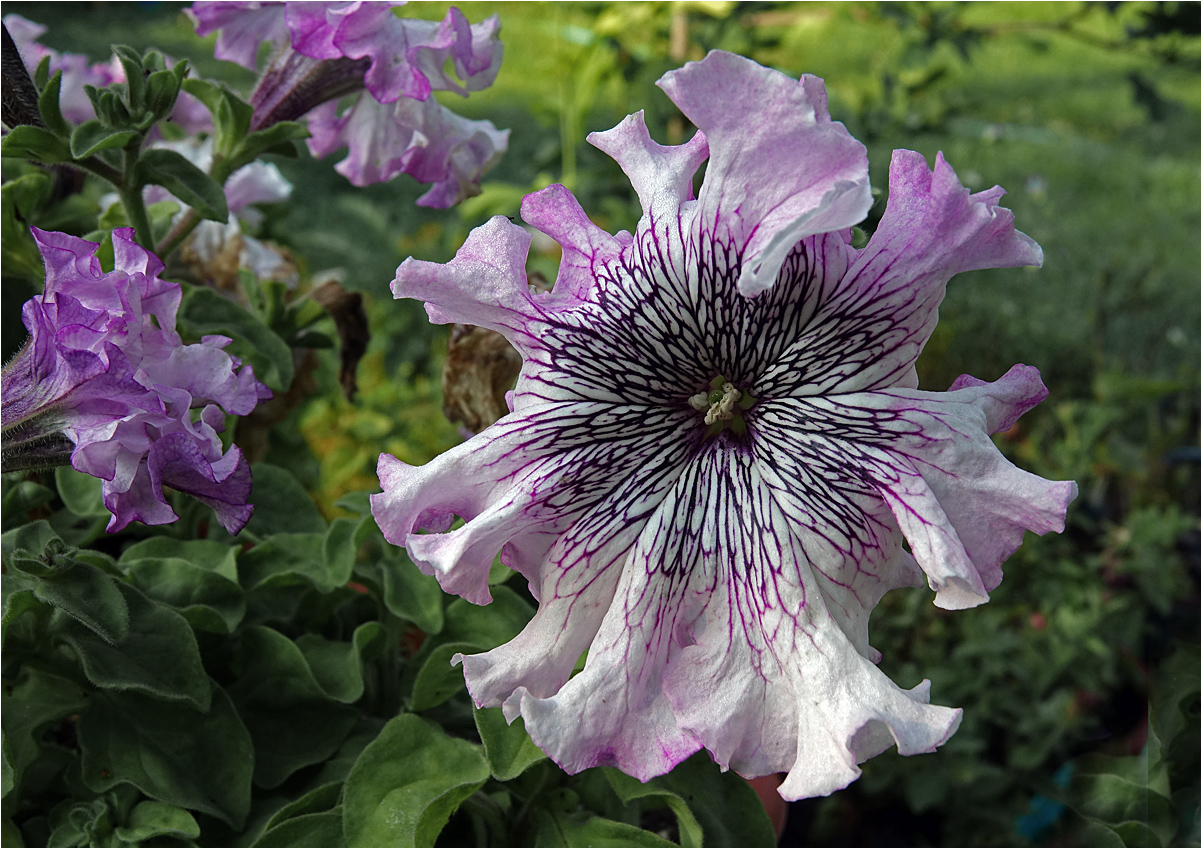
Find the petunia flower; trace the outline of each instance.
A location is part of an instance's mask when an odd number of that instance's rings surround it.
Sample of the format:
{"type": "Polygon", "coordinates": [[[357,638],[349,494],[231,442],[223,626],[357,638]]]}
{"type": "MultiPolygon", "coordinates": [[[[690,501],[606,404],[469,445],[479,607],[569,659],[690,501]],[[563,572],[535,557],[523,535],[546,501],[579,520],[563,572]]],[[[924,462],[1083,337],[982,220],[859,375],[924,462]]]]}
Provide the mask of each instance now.
{"type": "Polygon", "coordinates": [[[253,130],[308,116],[312,137],[307,144],[316,158],[346,147],[349,155],[335,168],[357,187],[386,181],[403,172],[432,187],[416,203],[443,209],[479,192],[479,181],[507,149],[508,131],[497,130],[490,122],[465,120],[434,100],[434,91],[452,91],[465,96],[493,84],[503,55],[496,15],[474,26],[453,6],[441,22],[397,18],[390,2],[307,3],[195,2],[189,12],[200,35],[219,32],[215,55],[253,69],[260,44],[265,41],[279,47],[251,96],[253,130]],[[357,95],[349,104],[337,102],[346,95],[357,95]]]}
{"type": "Polygon", "coordinates": [[[184,345],[174,327],[183,292],[178,284],[158,279],[163,263],[135,243],[132,228],[113,231],[114,271],[105,273],[95,255],[98,245],[72,236],[32,229],[46,264],[45,292],[24,304],[23,319],[31,337],[3,371],[4,470],[65,464],[102,480],[103,502],[112,515],[107,530],[116,532],[134,520],[160,525],[179,519],[163,495],[164,485],[185,492],[213,508],[221,525],[236,535],[252,515],[250,468],[236,445],[224,451],[219,436],[227,415],[245,415],[272,393],[255,378],[253,370],[222,350],[231,339],[209,335],[196,344],[184,345]]]}
{"type": "Polygon", "coordinates": [[[515,640],[482,654],[458,657],[474,702],[522,717],[533,740],[568,772],[608,764],[646,781],[704,747],[720,765],[750,777],[787,771],[780,793],[788,799],[828,794],[856,779],[859,763],[895,744],[903,755],[934,751],[959,727],[960,710],[930,704],[930,682],[905,691],[879,670],[866,632],[870,613],[887,590],[928,582],[940,607],[961,609],[985,602],[1025,531],[1060,531],[1076,484],[1046,481],[1012,466],[989,439],[1046,395],[1036,369],[1019,365],[992,384],[962,376],[946,393],[918,390],[914,363],[932,330],[948,278],[968,269],[1041,264],[1041,251],[997,204],[1001,188],[970,195],[940,155],[932,170],[917,152],[894,153],[887,211],[866,247],[853,249],[850,229],[871,206],[865,149],[828,115],[824,84],[811,76],[798,82],[726,52],[666,74],[658,83],[699,131],[684,145],[663,147],[650,139],[641,112],[589,141],[615,158],[632,181],[645,212],[635,233],[609,234],[592,223],[569,191],[556,185],[526,197],[521,216],[563,246],[559,275],[551,293],[537,294],[526,285],[527,231],[501,216],[476,229],[449,264],[405,260],[392,286],[395,296],[423,299],[432,321],[471,323],[503,333],[525,359],[507,417],[420,468],[382,454],[373,512],[385,534],[446,589],[480,605],[489,602],[488,573],[496,553],[527,579],[540,609],[515,640]],[[708,157],[704,184],[695,198],[693,175],[708,157]]]}

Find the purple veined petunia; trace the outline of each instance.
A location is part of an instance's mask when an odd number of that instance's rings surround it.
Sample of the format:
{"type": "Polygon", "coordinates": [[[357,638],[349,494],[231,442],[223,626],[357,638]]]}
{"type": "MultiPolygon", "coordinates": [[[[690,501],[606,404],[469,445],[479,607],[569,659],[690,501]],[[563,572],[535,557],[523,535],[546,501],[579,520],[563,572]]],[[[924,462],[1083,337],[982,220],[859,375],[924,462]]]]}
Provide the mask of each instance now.
{"type": "Polygon", "coordinates": [[[903,755],[932,751],[955,733],[962,712],[930,704],[929,682],[902,690],[877,668],[867,632],[869,614],[887,590],[929,583],[939,607],[964,608],[984,602],[1025,531],[1060,531],[1076,484],[1046,481],[1011,465],[989,439],[1047,394],[1035,369],[1019,365],[992,384],[962,376],[946,393],[918,390],[915,366],[950,276],[969,269],[1041,264],[1041,251],[997,204],[1001,188],[970,195],[940,155],[932,170],[920,154],[898,150],[892,161],[888,207],[869,244],[856,250],[849,230],[871,206],[865,149],[828,115],[824,84],[811,76],[797,82],[736,55],[716,53],[664,76],[658,83],[699,131],[684,145],[663,147],[650,139],[641,112],[589,140],[617,160],[632,182],[645,211],[635,233],[610,234],[594,225],[568,190],[553,185],[524,199],[522,217],[563,246],[559,275],[551,293],[534,293],[526,283],[527,231],[500,216],[477,228],[449,264],[405,260],[392,286],[395,296],[423,299],[432,322],[482,325],[506,335],[525,360],[507,417],[420,468],[382,454],[373,512],[385,534],[446,589],[480,605],[490,601],[487,576],[495,554],[527,579],[539,611],[515,640],[482,654],[458,657],[474,702],[522,717],[533,740],[568,772],[608,764],[646,781],[704,747],[719,764],[749,777],[787,771],[780,793],[788,799],[827,794],[857,778],[857,764],[895,744],[903,755]],[[693,176],[708,157],[704,185],[694,198],[693,176]]]}
{"type": "Polygon", "coordinates": [[[256,379],[253,370],[222,350],[231,339],[209,335],[196,344],[183,344],[174,326],[182,296],[181,285],[158,279],[163,263],[135,243],[132,229],[113,230],[114,271],[105,273],[95,255],[98,245],[72,236],[32,229],[46,264],[45,291],[24,304],[22,319],[31,336],[11,362],[3,368],[4,470],[65,464],[102,480],[103,503],[112,514],[107,530],[116,532],[134,520],[153,525],[178,520],[162,491],[167,485],[212,506],[219,522],[232,534],[240,532],[252,514],[250,467],[237,446],[224,450],[219,436],[227,415],[245,415],[272,393],[256,379]]]}
{"type": "Polygon", "coordinates": [[[508,130],[497,130],[491,122],[463,119],[434,99],[434,91],[450,91],[463,95],[491,86],[499,70],[503,52],[496,15],[474,25],[454,6],[440,22],[400,18],[392,11],[402,3],[378,2],[313,3],[196,2],[189,11],[200,35],[218,32],[215,55],[253,69],[260,45],[266,40],[278,48],[250,98],[255,110],[251,128],[260,129],[278,121],[307,119],[311,131],[310,152],[320,158],[346,147],[349,154],[335,168],[357,187],[386,181],[403,172],[432,187],[416,203],[443,209],[479,192],[479,181],[507,150],[508,130]]]}

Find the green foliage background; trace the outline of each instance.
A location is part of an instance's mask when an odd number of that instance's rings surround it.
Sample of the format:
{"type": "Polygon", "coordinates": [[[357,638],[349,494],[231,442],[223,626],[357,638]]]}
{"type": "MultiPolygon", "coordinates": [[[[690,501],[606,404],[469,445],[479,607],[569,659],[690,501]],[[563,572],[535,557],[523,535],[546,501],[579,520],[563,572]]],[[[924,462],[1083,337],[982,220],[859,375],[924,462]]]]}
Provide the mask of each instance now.
{"type": "MultiPolygon", "coordinates": [[[[497,84],[454,108],[513,129],[510,150],[478,196],[449,211],[419,210],[412,180],[355,190],[324,161],[280,160],[297,202],[270,209],[259,235],[293,249],[305,276],[332,269],[366,297],[373,335],[353,406],[340,396],[334,355],[320,353],[314,393],[269,433],[268,464],[256,469],[256,520],[236,542],[211,531],[200,507],[184,508],[180,525],[107,537],[93,484],[72,473],[4,481],[4,548],[6,583],[4,841],[135,844],[146,841],[291,845],[420,843],[445,842],[739,843],[765,833],[722,831],[755,811],[742,786],[695,760],[648,790],[601,769],[568,780],[487,712],[473,712],[449,656],[506,641],[532,611],[523,586],[498,569],[495,605],[478,611],[445,596],[377,535],[360,492],[375,490],[374,463],[381,450],[420,464],[460,439],[440,411],[438,376],[446,330],[429,326],[419,304],[391,301],[387,286],[406,255],[446,262],[470,229],[494,214],[517,216],[522,195],[553,182],[566,183],[601,227],[633,229],[640,211],[624,174],[583,139],[641,107],[659,141],[681,141],[691,130],[653,83],[663,72],[720,47],[787,71],[825,77],[833,115],[868,145],[874,185],[884,189],[892,149],[943,154],[974,191],[1002,184],[1018,226],[1044,246],[1045,267],[965,273],[951,282],[939,326],[918,365],[923,387],[942,390],[962,371],[992,381],[1018,361],[1039,367],[1052,395],[998,442],[1019,466],[1046,477],[1080,482],[1064,536],[1027,539],[989,605],[967,612],[940,612],[920,590],[886,597],[870,628],[885,671],[905,688],[931,678],[934,701],[964,707],[964,726],[936,756],[875,758],[847,791],[792,805],[785,845],[1198,845],[1199,75],[1197,7],[1186,4],[469,3],[459,4],[473,22],[497,12],[507,53],[497,84]],[[99,613],[69,609],[78,585],[107,598],[99,613]],[[43,553],[54,536],[82,552],[61,550],[40,567],[16,552],[43,553]],[[396,830],[387,801],[422,814],[396,830]],[[156,649],[135,634],[177,634],[156,649]],[[185,728],[206,746],[179,743],[185,728]]],[[[199,74],[249,89],[252,76],[214,58],[174,5],[6,3],[4,9],[51,26],[44,44],[105,59],[113,42],[190,58],[199,74]]],[[[5,356],[20,344],[19,305],[37,290],[6,230],[3,306],[5,356]]],[[[95,197],[87,194],[55,221],[30,222],[83,234],[95,227],[95,197]]],[[[407,6],[406,15],[441,18],[446,3],[407,6]]],[[[531,263],[553,278],[557,255],[544,250],[531,263]]]]}

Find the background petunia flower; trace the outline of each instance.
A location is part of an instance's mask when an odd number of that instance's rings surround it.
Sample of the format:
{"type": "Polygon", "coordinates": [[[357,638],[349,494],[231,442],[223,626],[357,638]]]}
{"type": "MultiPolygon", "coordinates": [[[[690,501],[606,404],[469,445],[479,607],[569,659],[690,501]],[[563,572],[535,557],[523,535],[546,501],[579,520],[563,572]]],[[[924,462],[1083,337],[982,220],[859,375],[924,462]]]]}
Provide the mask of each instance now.
{"type": "Polygon", "coordinates": [[[661,146],[650,139],[641,112],[589,140],[615,158],[631,180],[645,212],[634,234],[596,228],[567,189],[555,185],[525,198],[521,216],[564,248],[558,278],[550,294],[532,293],[524,270],[530,234],[500,216],[473,231],[452,262],[442,265],[409,259],[398,268],[393,294],[425,300],[432,321],[478,324],[504,334],[525,359],[508,417],[420,468],[382,454],[373,512],[385,534],[446,589],[480,605],[490,601],[487,578],[495,554],[525,577],[541,606],[517,638],[487,653],[458,658],[475,703],[523,716],[532,739],[568,772],[609,764],[646,781],[704,746],[719,764],[749,776],[788,772],[780,791],[788,799],[827,794],[856,779],[858,763],[895,744],[903,755],[933,751],[959,727],[961,711],[929,704],[929,682],[902,690],[874,665],[881,655],[868,644],[868,616],[885,592],[927,580],[942,608],[984,603],[1025,531],[1060,531],[1076,484],[1049,482],[1013,467],[989,439],[1046,395],[1036,370],[1020,364],[993,384],[963,376],[945,393],[918,390],[914,362],[932,330],[947,279],[967,269],[1040,264],[1041,251],[997,204],[1001,188],[970,195],[940,155],[933,170],[919,154],[899,150],[892,161],[888,209],[866,248],[853,249],[850,228],[871,206],[865,149],[828,115],[824,84],[811,76],[798,82],[730,53],[717,52],[662,77],[660,85],[699,131],[683,146],[661,146]],[[692,177],[708,157],[704,186],[694,198],[692,177]]]}
{"type": "Polygon", "coordinates": [[[507,148],[508,133],[485,121],[472,121],[456,115],[433,98],[434,91],[452,91],[465,96],[493,84],[503,55],[496,15],[474,26],[453,6],[441,22],[399,18],[392,9],[400,3],[369,2],[284,4],[197,2],[189,10],[200,35],[219,32],[215,55],[251,68],[263,40],[279,47],[251,96],[254,129],[307,116],[312,136],[308,143],[312,155],[321,158],[345,146],[349,155],[335,168],[357,187],[388,180],[403,172],[433,186],[416,203],[442,209],[479,192],[479,179],[496,164],[507,148]],[[340,97],[356,94],[349,103],[339,103],[340,97]]]}
{"type": "Polygon", "coordinates": [[[52,456],[58,445],[66,448],[73,468],[102,479],[103,501],[113,515],[107,530],[115,532],[134,520],[160,525],[179,519],[164,498],[163,485],[185,492],[213,508],[220,523],[231,533],[238,533],[252,515],[250,468],[236,445],[224,451],[218,434],[224,429],[226,415],[245,415],[272,393],[254,377],[253,370],[222,350],[231,340],[218,336],[205,336],[199,344],[183,345],[174,325],[182,294],[180,285],[158,279],[163,263],[135,243],[131,228],[113,231],[114,271],[105,273],[95,255],[98,245],[68,235],[32,229],[46,264],[45,292],[24,304],[23,319],[31,337],[3,371],[4,466],[42,459],[49,465],[66,458],[52,456]]]}

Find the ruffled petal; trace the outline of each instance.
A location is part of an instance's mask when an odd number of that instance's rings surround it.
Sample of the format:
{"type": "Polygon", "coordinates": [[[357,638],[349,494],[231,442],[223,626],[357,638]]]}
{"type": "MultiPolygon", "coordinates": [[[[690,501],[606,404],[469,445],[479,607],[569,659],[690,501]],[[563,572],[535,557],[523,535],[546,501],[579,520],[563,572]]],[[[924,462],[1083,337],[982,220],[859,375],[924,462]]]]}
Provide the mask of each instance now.
{"type": "Polygon", "coordinates": [[[497,16],[472,26],[457,8],[450,9],[442,22],[400,18],[393,14],[391,3],[353,2],[336,8],[329,4],[290,4],[289,17],[295,50],[316,58],[346,57],[371,59],[364,83],[374,98],[382,103],[391,103],[402,97],[426,101],[433,90],[448,90],[463,94],[487,87],[495,80],[502,56],[497,16]],[[444,70],[449,60],[464,83],[462,84],[444,70]]]}
{"type": "Polygon", "coordinates": [[[730,242],[742,255],[738,286],[743,295],[754,295],[772,286],[785,258],[797,242],[810,235],[847,228],[861,220],[872,205],[865,148],[838,122],[831,122],[820,81],[812,77],[800,83],[737,55],[714,50],[704,59],[667,74],[657,83],[706,137],[711,158],[698,200],[700,208],[695,226],[715,240],[730,242]]]}
{"type": "Polygon", "coordinates": [[[288,31],[285,19],[286,4],[275,2],[236,2],[199,0],[184,11],[194,23],[197,35],[204,36],[216,31],[218,36],[214,55],[220,59],[237,63],[251,70],[255,70],[258,51],[262,41],[268,41],[278,46],[287,42],[288,31]]]}
{"type": "Polygon", "coordinates": [[[135,519],[157,525],[177,519],[161,492],[163,482],[212,505],[220,522],[235,534],[249,518],[250,469],[235,447],[223,455],[217,431],[223,428],[226,414],[244,415],[270,393],[253,374],[221,349],[231,340],[206,336],[199,344],[183,345],[174,327],[182,296],[179,284],[157,279],[163,263],[134,242],[130,228],[113,231],[114,271],[103,272],[95,255],[98,245],[63,234],[32,231],[46,260],[47,282],[44,294],[29,300],[22,312],[32,338],[3,373],[6,458],[16,430],[35,421],[53,426],[47,434],[70,441],[72,467],[102,479],[105,504],[114,514],[108,530],[119,530],[135,519]],[[204,407],[194,420],[193,407],[204,407]]]}
{"type": "Polygon", "coordinates": [[[1078,490],[1073,482],[1050,482],[1016,468],[999,451],[987,434],[1009,425],[1047,393],[1034,368],[1019,365],[993,384],[961,379],[959,389],[946,393],[896,390],[764,403],[756,409],[756,419],[770,427],[823,440],[831,452],[843,455],[875,489],[891,510],[936,595],[936,605],[953,610],[987,602],[989,592],[1001,582],[1001,563],[1017,550],[1027,529],[1040,534],[1063,531],[1065,511],[1078,490]]]}
{"type": "MultiPolygon", "coordinates": [[[[379,472],[383,492],[372,497],[373,513],[387,540],[406,547],[419,569],[437,576],[445,589],[482,605],[491,599],[486,579],[497,550],[504,548],[506,563],[530,578],[535,595],[541,592],[540,572],[549,545],[538,541],[550,533],[552,540],[632,475],[671,476],[671,469],[681,464],[689,443],[677,439],[682,423],[680,414],[632,407],[624,409],[585,403],[549,404],[503,418],[488,431],[419,468],[381,454],[379,472]],[[468,521],[462,528],[446,533],[456,515],[468,521]]],[[[636,508],[626,503],[614,515],[623,521],[636,521],[636,508]]],[[[638,503],[645,516],[648,492],[641,492],[638,503]]]]}
{"type": "MultiPolygon", "coordinates": [[[[1042,264],[1042,251],[1030,238],[1014,229],[1012,213],[996,204],[1003,192],[999,187],[971,195],[939,154],[933,172],[919,153],[896,150],[890,172],[890,192],[886,212],[868,245],[858,252],[834,296],[827,299],[793,349],[808,363],[832,364],[820,370],[823,392],[841,393],[893,387],[907,382],[918,356],[934,328],[947,282],[954,275],[966,270],[1042,264]]],[[[777,365],[781,371],[797,364],[788,357],[777,365]]]]}
{"type": "Polygon", "coordinates": [[[698,133],[687,143],[676,146],[662,146],[651,139],[645,123],[644,114],[641,110],[629,116],[610,131],[590,133],[588,142],[612,157],[629,177],[646,215],[652,218],[670,217],[675,214],[685,202],[694,200],[693,178],[697,170],[710,154],[705,135],[698,133]]]}
{"type": "Polygon", "coordinates": [[[404,98],[388,104],[379,103],[371,97],[360,96],[347,112],[339,115],[337,103],[329,102],[311,111],[309,148],[314,157],[323,157],[343,147],[348,147],[348,155],[335,169],[355,185],[363,186],[386,181],[401,173],[408,173],[420,182],[435,184],[419,200],[420,205],[444,208],[478,192],[479,181],[504,153],[508,143],[508,131],[497,130],[489,121],[474,121],[458,116],[434,100],[420,101],[404,98]]]}

